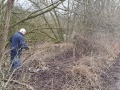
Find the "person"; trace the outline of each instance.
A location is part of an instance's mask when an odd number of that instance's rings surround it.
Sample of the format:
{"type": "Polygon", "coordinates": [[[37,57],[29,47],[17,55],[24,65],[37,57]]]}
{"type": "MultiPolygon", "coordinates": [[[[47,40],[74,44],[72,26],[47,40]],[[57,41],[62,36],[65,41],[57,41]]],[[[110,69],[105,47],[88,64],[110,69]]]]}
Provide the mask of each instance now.
{"type": "Polygon", "coordinates": [[[23,28],[22,28],[18,31],[20,32],[17,32],[11,36],[9,40],[11,44],[10,47],[10,62],[11,68],[16,69],[20,66],[20,58],[22,50],[23,49],[29,50],[27,49],[29,49],[27,45],[26,43],[25,45],[24,36],[26,34],[26,30],[23,28]]]}

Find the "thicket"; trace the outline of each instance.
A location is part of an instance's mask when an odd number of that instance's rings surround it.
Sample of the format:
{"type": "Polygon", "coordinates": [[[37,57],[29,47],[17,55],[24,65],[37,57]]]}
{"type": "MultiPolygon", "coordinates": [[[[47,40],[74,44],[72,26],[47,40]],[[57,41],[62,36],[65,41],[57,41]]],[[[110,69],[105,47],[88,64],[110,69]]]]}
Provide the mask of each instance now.
{"type": "MultiPolygon", "coordinates": [[[[9,56],[8,51],[9,53],[8,47],[2,56],[0,65],[1,73],[0,71],[1,83],[1,89],[12,90],[25,89],[24,87],[28,88],[26,89],[36,90],[41,88],[45,90],[102,90],[106,90],[115,89],[112,86],[114,79],[114,77],[109,75],[108,74],[119,53],[119,28],[120,30],[119,23],[119,17],[120,7],[119,1],[113,0],[69,0],[64,2],[64,0],[58,1],[51,0],[51,2],[47,1],[39,0],[29,0],[32,6],[30,8],[26,9],[21,6],[16,6],[12,8],[12,12],[10,24],[9,29],[9,33],[6,40],[8,40],[11,35],[16,32],[21,28],[25,28],[27,30],[27,34],[25,36],[26,41],[30,47],[30,52],[24,52],[21,63],[22,63],[20,71],[13,71],[12,74],[9,70],[9,56]]],[[[4,12],[6,12],[1,5],[1,22],[5,22],[4,12]]],[[[1,23],[0,32],[1,35],[5,34],[4,31],[4,23],[1,23]]],[[[9,42],[8,45],[9,47],[9,42]]]]}

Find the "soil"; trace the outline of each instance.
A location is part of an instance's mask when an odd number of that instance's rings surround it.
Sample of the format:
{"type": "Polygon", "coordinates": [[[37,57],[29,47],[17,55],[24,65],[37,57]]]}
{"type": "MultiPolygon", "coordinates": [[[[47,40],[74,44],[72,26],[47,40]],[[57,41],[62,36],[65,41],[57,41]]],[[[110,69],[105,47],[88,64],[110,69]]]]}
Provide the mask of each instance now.
{"type": "MultiPolygon", "coordinates": [[[[25,81],[22,81],[28,84],[34,88],[36,90],[76,90],[73,88],[76,88],[77,86],[74,85],[80,85],[78,86],[77,90],[115,90],[120,90],[120,53],[118,56],[113,62],[113,64],[112,66],[107,72],[108,75],[106,76],[105,75],[101,75],[102,79],[100,80],[104,79],[105,83],[106,81],[107,83],[106,86],[103,85],[105,88],[108,84],[108,87],[103,89],[97,89],[97,85],[96,87],[90,86],[90,82],[87,82],[89,83],[85,85],[85,83],[88,79],[83,75],[82,74],[80,78],[81,82],[79,82],[78,78],[75,78],[75,75],[70,74],[72,73],[69,69],[69,67],[74,66],[76,63],[77,58],[73,58],[73,52],[70,51],[72,50],[68,50],[63,53],[59,53],[53,57],[48,57],[44,58],[44,65],[39,67],[39,62],[34,63],[36,58],[37,59],[41,58],[40,57],[38,53],[38,58],[36,56],[33,63],[32,61],[32,64],[29,64],[28,63],[25,65],[13,75],[13,79],[16,80],[21,80],[22,82],[21,78],[21,76],[23,80],[23,76],[25,81]],[[34,67],[34,71],[33,69],[30,69],[30,65],[31,65],[34,67]],[[86,87],[86,89],[84,89],[85,87],[81,87],[83,86],[87,86],[86,87]],[[109,82],[107,82],[107,80],[108,78],[109,80],[109,82]],[[105,78],[107,77],[107,79],[105,78]],[[74,77],[74,81],[73,79],[74,77]],[[76,83],[77,81],[77,84],[76,83]],[[67,86],[67,89],[66,88],[67,86]]],[[[30,56],[30,60],[32,58],[33,60],[34,56],[30,56]]],[[[80,73],[76,73],[76,75],[80,76],[80,73]]],[[[20,89],[16,89],[14,90],[18,90],[20,89]]]]}
{"type": "Polygon", "coordinates": [[[113,84],[112,86],[114,87],[114,90],[120,90],[120,54],[119,54],[115,61],[115,63],[114,63],[112,68],[111,69],[110,75],[113,79],[112,85],[113,84]]]}

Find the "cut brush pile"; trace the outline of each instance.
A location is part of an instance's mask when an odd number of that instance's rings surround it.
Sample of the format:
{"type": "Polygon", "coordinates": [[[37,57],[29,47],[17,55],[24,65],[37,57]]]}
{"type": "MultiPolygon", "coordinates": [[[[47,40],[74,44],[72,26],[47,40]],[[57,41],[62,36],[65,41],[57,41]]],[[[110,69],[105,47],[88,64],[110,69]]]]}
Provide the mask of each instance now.
{"type": "MultiPolygon", "coordinates": [[[[77,39],[75,36],[73,43],[50,44],[39,45],[37,43],[35,47],[31,49],[32,53],[33,51],[35,52],[24,61],[25,63],[21,69],[21,73],[20,71],[13,76],[12,79],[14,79],[20,82],[26,83],[27,84],[34,88],[34,90],[110,90],[110,88],[114,90],[114,85],[112,88],[113,82],[115,80],[114,76],[111,76],[110,73],[112,69],[113,65],[116,61],[115,59],[120,51],[114,51],[115,49],[120,47],[117,42],[114,45],[117,47],[111,47],[110,51],[116,52],[114,53],[109,53],[109,50],[105,46],[100,43],[94,41],[94,42],[84,38],[77,37],[77,39]],[[112,59],[109,58],[113,57],[112,58],[112,59]]],[[[10,85],[11,90],[19,90],[18,88],[18,87],[12,87],[16,84],[13,84],[13,86],[10,85]]],[[[24,53],[24,57],[28,56],[24,53]]],[[[23,89],[23,87],[19,87],[21,89],[23,89]]],[[[112,45],[113,44],[108,44],[108,45],[112,45]]],[[[116,42],[114,41],[115,42],[110,42],[112,43],[116,42]]]]}

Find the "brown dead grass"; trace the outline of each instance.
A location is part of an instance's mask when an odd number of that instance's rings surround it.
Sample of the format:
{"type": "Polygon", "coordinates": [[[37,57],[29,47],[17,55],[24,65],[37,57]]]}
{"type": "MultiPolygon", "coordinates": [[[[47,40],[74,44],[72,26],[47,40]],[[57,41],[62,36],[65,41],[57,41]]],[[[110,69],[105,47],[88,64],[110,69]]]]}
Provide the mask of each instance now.
{"type": "MultiPolygon", "coordinates": [[[[36,90],[109,90],[109,85],[111,85],[113,79],[108,75],[108,72],[112,66],[115,59],[119,53],[119,49],[120,47],[119,43],[120,41],[118,39],[110,38],[109,34],[105,34],[99,33],[98,35],[96,34],[91,38],[78,37],[78,36],[74,38],[74,42],[63,43],[59,44],[47,43],[40,45],[41,44],[36,44],[30,48],[29,53],[28,51],[24,52],[21,63],[23,63],[21,69],[15,73],[12,79],[17,81],[26,83],[32,87],[36,90]],[[101,35],[103,36],[98,36],[101,35]]],[[[9,88],[11,88],[11,90],[19,90],[18,87],[21,90],[24,90],[25,87],[23,85],[19,85],[16,87],[13,86],[17,86],[13,83],[10,83],[8,87],[9,88]]]]}

